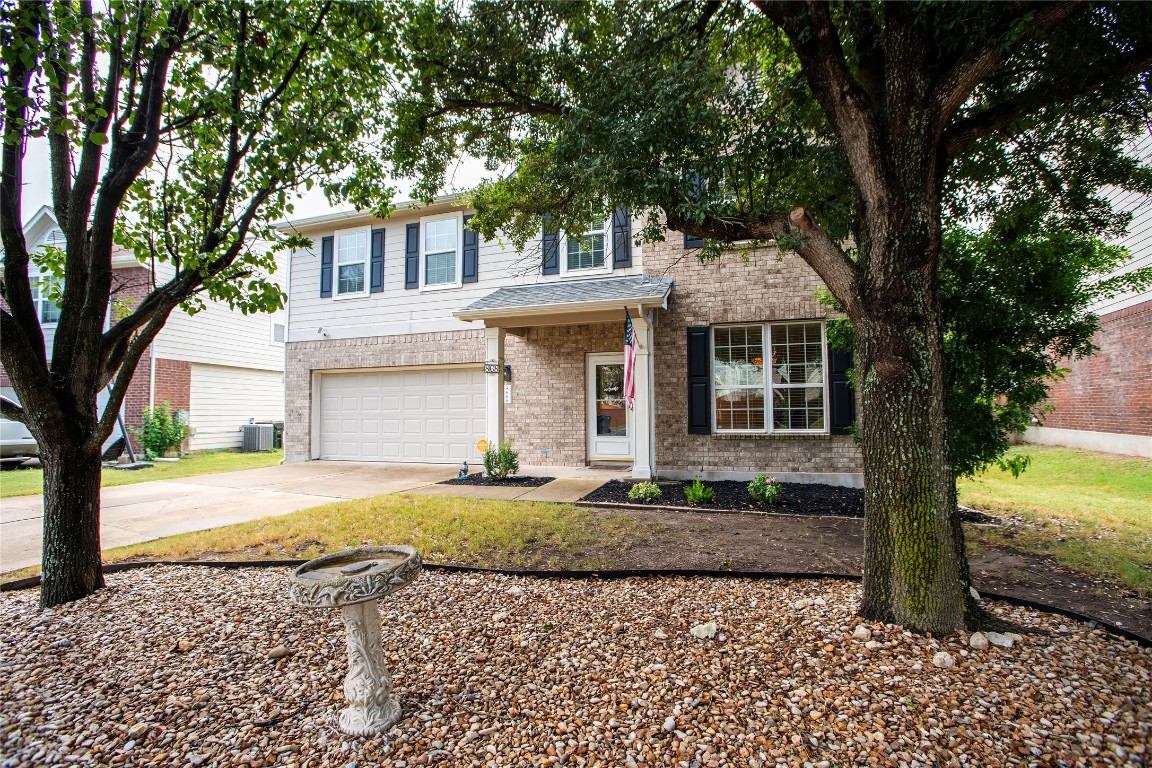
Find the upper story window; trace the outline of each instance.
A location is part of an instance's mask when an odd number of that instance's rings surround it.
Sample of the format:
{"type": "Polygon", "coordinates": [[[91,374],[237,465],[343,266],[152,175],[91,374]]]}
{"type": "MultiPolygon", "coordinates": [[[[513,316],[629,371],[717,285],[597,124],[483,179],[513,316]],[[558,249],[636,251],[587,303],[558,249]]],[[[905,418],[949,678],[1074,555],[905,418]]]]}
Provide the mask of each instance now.
{"type": "Polygon", "coordinates": [[[279,310],[271,315],[270,321],[271,323],[271,339],[273,343],[284,343],[286,340],[286,314],[283,310],[279,310]]]}
{"type": "Polygon", "coordinates": [[[824,324],[820,321],[713,327],[714,423],[718,432],[825,432],[827,422],[824,324]]]}
{"type": "Polygon", "coordinates": [[[459,221],[459,217],[454,215],[446,218],[423,219],[422,246],[422,286],[427,287],[452,287],[461,285],[459,221]]]}
{"type": "Polygon", "coordinates": [[[586,269],[601,268],[605,267],[605,237],[603,231],[586,232],[582,237],[569,236],[566,240],[566,271],[572,271],[586,269]]]}
{"type": "Polygon", "coordinates": [[[369,228],[339,231],[335,233],[336,269],[336,295],[362,294],[366,292],[366,278],[369,249],[369,228]]]}
{"type": "Polygon", "coordinates": [[[30,278],[32,296],[41,325],[54,324],[58,322],[61,314],[60,307],[49,298],[53,284],[57,282],[55,278],[43,276],[34,276],[30,278]]]}

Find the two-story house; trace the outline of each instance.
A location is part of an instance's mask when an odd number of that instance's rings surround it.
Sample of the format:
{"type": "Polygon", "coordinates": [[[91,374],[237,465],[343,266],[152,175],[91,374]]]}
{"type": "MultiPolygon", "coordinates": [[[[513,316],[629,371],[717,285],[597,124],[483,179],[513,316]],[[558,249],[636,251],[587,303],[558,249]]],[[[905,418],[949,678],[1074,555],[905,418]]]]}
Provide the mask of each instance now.
{"type": "MultiPolygon", "coordinates": [[[[203,311],[193,316],[175,310],[145,355],[141,358],[124,401],[123,414],[128,427],[139,427],[146,407],[169,402],[172,408],[187,411],[193,432],[188,442],[190,450],[240,447],[242,425],[251,421],[279,421],[283,419],[285,313],[245,315],[231,309],[224,303],[208,301],[203,311]]],[[[129,253],[113,254],[113,304],[127,309],[153,289],[154,280],[161,282],[170,276],[170,266],[158,264],[155,273],[129,253]]],[[[30,218],[25,227],[25,238],[32,250],[46,244],[64,246],[64,236],[51,209],[45,205],[30,218]]],[[[59,311],[42,288],[47,278],[30,265],[33,290],[49,356],[59,311]]],[[[15,396],[6,373],[0,368],[0,394],[15,396]]],[[[286,272],[286,259],[282,259],[276,280],[286,272]]]]}
{"type": "Polygon", "coordinates": [[[826,309],[815,298],[823,283],[798,256],[769,247],[703,264],[696,258],[701,243],[672,231],[665,242],[637,245],[629,213],[621,208],[605,220],[603,228],[575,237],[541,231],[540,241],[520,253],[468,230],[469,211],[445,198],[428,207],[402,203],[386,221],[361,213],[338,212],[286,223],[282,228],[312,237],[312,247],[291,254],[286,379],[286,459],[453,463],[480,461],[479,441],[511,440],[523,465],[629,465],[635,478],[747,478],[768,471],[785,480],[861,485],[860,454],[847,430],[854,417],[854,399],[844,375],[850,361],[826,348],[826,309]],[[625,312],[637,337],[634,407],[623,397],[625,312]]]}

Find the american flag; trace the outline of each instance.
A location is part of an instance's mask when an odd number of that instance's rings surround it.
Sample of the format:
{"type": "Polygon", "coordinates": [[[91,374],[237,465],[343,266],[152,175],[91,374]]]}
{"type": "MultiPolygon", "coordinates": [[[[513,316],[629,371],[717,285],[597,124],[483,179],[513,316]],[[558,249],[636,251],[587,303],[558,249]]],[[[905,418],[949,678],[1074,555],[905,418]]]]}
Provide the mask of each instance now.
{"type": "Polygon", "coordinates": [[[629,409],[634,409],[635,391],[635,371],[637,343],[631,319],[626,307],[626,318],[624,334],[624,394],[629,409]]]}

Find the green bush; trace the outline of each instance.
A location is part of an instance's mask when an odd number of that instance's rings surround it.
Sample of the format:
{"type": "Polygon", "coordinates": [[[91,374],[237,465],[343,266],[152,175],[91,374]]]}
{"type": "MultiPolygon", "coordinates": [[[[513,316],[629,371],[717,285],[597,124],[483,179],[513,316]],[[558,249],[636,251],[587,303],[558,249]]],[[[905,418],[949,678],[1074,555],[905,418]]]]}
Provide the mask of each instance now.
{"type": "Polygon", "coordinates": [[[688,502],[694,505],[711,502],[714,496],[714,489],[703,484],[698,477],[693,483],[684,487],[684,494],[688,502]]]}
{"type": "Polygon", "coordinates": [[[181,414],[172,410],[169,402],[165,401],[162,405],[144,409],[142,428],[132,430],[139,440],[147,456],[153,458],[162,456],[167,451],[178,448],[189,435],[188,423],[181,414]]]}
{"type": "Polygon", "coordinates": [[[483,461],[486,476],[496,480],[503,480],[516,474],[519,469],[518,452],[513,449],[510,441],[505,441],[497,446],[489,448],[484,454],[483,461]]]}
{"type": "Polygon", "coordinates": [[[644,503],[649,503],[658,499],[661,495],[661,490],[656,483],[645,481],[633,484],[627,494],[628,499],[632,501],[638,501],[644,503]]]}
{"type": "Polygon", "coordinates": [[[761,474],[749,483],[748,488],[749,494],[759,503],[763,505],[772,504],[777,497],[781,489],[781,485],[776,478],[761,474]]]}

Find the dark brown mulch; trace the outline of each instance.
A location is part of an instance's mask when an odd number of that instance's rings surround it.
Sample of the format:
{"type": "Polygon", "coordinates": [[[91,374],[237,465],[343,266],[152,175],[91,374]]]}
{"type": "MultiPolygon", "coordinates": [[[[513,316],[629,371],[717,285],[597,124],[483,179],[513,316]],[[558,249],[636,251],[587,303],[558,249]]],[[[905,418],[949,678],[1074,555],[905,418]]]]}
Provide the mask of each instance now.
{"type": "Polygon", "coordinates": [[[441,482],[438,484],[507,487],[524,487],[529,488],[542,486],[556,478],[553,477],[521,476],[511,476],[507,478],[498,480],[493,478],[484,477],[482,473],[473,473],[464,478],[455,478],[441,482]]]}
{"type": "MultiPolygon", "coordinates": [[[[660,482],[661,496],[652,506],[695,506],[703,510],[770,512],[810,516],[838,516],[864,518],[864,493],[862,489],[842,487],[811,483],[781,483],[781,491],[771,505],[761,505],[749,494],[746,482],[726,480],[704,483],[715,492],[712,501],[698,505],[691,505],[683,492],[687,482],[660,482]]],[[[636,504],[627,495],[635,481],[612,480],[580,499],[587,502],[636,504]]],[[[995,518],[975,510],[961,508],[961,517],[965,522],[982,523],[997,522],[995,518]]]]}

